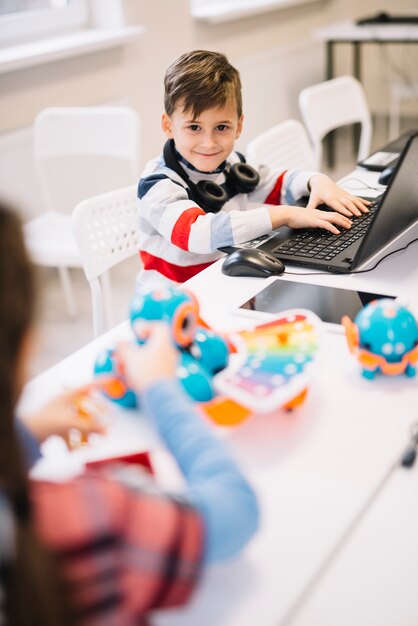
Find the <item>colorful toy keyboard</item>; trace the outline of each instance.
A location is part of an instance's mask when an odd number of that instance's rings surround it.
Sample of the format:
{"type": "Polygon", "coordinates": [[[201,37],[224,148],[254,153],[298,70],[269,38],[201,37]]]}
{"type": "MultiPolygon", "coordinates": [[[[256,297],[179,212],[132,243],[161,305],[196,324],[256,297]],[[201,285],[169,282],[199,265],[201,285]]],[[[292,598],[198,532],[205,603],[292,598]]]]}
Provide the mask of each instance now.
{"type": "Polygon", "coordinates": [[[275,320],[229,336],[228,340],[235,346],[236,352],[230,359],[230,364],[213,378],[214,388],[220,395],[204,406],[205,411],[219,424],[232,425],[241,421],[251,414],[271,412],[281,408],[290,409],[301,403],[305,397],[315,362],[315,358],[319,345],[319,329],[322,321],[310,311],[299,309],[282,312],[275,320]]]}

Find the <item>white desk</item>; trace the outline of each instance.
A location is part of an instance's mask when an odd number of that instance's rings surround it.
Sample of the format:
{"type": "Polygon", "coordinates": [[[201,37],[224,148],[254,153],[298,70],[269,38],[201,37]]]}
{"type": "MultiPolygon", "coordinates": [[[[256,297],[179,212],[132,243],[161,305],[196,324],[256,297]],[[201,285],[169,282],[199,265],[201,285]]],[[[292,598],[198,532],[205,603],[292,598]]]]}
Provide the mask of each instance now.
{"type": "MultiPolygon", "coordinates": [[[[317,578],[358,515],[367,505],[371,496],[405,445],[408,430],[417,417],[418,380],[401,377],[379,377],[370,382],[361,377],[358,364],[350,354],[342,334],[326,333],[316,376],[311,385],[306,402],[296,412],[251,418],[235,429],[218,429],[220,436],[226,437],[233,453],[258,493],[262,514],[261,530],[239,557],[227,563],[209,567],[189,607],[157,615],[154,622],[157,626],[282,626],[287,623],[306,592],[317,578]]],[[[198,298],[204,318],[218,330],[232,330],[250,326],[250,321],[228,313],[232,303],[261,279],[224,277],[218,262],[188,282],[187,286],[198,298]]],[[[21,403],[23,408],[33,408],[64,386],[80,384],[90,379],[94,360],[101,346],[113,346],[116,340],[130,335],[128,324],[124,323],[94,341],[29,383],[21,403]]],[[[387,261],[370,274],[355,276],[314,275],[311,282],[333,285],[342,281],[352,288],[393,291],[409,293],[418,283],[415,255],[409,251],[387,261]]],[[[334,604],[333,624],[340,626],[338,607],[334,604]]],[[[137,428],[139,449],[145,429],[137,428]]],[[[367,620],[357,620],[355,626],[371,626],[367,620]]],[[[299,625],[314,626],[308,618],[299,625]]],[[[129,447],[133,444],[131,429],[129,447]]],[[[398,585],[404,585],[401,574],[398,585]]],[[[351,576],[358,576],[355,568],[351,576]]]]}
{"type": "MultiPolygon", "coordinates": [[[[357,364],[348,353],[343,335],[329,334],[322,364],[305,405],[292,415],[281,414],[274,418],[254,418],[228,434],[229,443],[257,490],[263,510],[263,525],[259,534],[240,558],[230,564],[210,568],[190,607],[158,618],[158,626],[184,626],[189,624],[231,626],[289,626],[307,592],[321,575],[334,553],[350,533],[352,525],[360,514],[368,509],[369,500],[404,448],[410,426],[417,419],[418,380],[381,377],[372,382],[361,378],[357,364]]],[[[417,243],[410,248],[386,260],[370,274],[350,275],[313,274],[302,281],[408,297],[418,312],[418,290],[417,243]]],[[[229,314],[231,304],[252,291],[255,282],[262,279],[226,277],[221,273],[222,260],[186,283],[197,296],[204,319],[220,330],[237,328],[248,321],[229,314]]],[[[352,596],[357,603],[349,614],[357,616],[355,620],[342,622],[337,600],[332,605],[332,612],[327,612],[328,587],[318,589],[320,605],[319,620],[308,602],[306,612],[301,613],[297,626],[353,625],[366,626],[404,626],[404,622],[384,621],[384,611],[378,611],[380,622],[369,623],[362,597],[352,596]]],[[[399,573],[396,588],[377,586],[376,591],[396,599],[390,615],[403,615],[404,577],[399,573]]],[[[344,578],[331,578],[331,592],[344,596],[344,585],[358,576],[358,559],[344,578]]],[[[416,537],[412,525],[408,525],[408,536],[397,545],[397,537],[392,535],[393,550],[416,537]]],[[[417,568],[411,556],[404,559],[406,577],[417,568]]],[[[356,173],[373,185],[377,176],[360,170],[356,173]]],[[[370,614],[376,611],[377,593],[370,600],[370,614]]],[[[298,280],[295,276],[282,275],[281,280],[298,280]]],[[[371,562],[378,551],[371,545],[371,562]]],[[[347,592],[347,604],[352,597],[347,592]]]]}
{"type": "MultiPolygon", "coordinates": [[[[259,533],[238,558],[229,563],[211,567],[204,577],[201,585],[188,608],[159,615],[154,622],[159,626],[214,626],[255,626],[277,626],[285,623],[287,615],[333,550],[405,444],[407,430],[417,417],[418,389],[416,380],[404,378],[379,378],[372,382],[361,378],[357,364],[349,354],[342,334],[326,334],[321,363],[304,405],[294,413],[281,412],[275,416],[253,418],[233,430],[220,430],[259,494],[262,513],[262,525],[259,533]]],[[[34,407],[64,386],[78,384],[91,378],[92,364],[101,346],[112,345],[119,338],[129,336],[129,327],[125,323],[80,350],[29,383],[21,405],[34,407]]],[[[245,319],[230,316],[227,326],[231,329],[246,324],[245,319]]],[[[142,430],[138,428],[138,448],[142,449],[142,430]]],[[[194,279],[193,291],[197,293],[198,280],[194,279]]],[[[241,279],[229,279],[230,285],[241,279]]],[[[133,451],[131,438],[127,445],[133,451]]],[[[355,626],[370,626],[359,622],[355,626]]]]}
{"type": "MultiPolygon", "coordinates": [[[[358,25],[352,20],[347,20],[334,23],[315,30],[313,34],[315,39],[325,42],[326,48],[326,80],[331,79],[337,74],[335,70],[335,55],[336,47],[340,45],[348,45],[352,47],[353,57],[353,75],[361,81],[362,65],[361,54],[363,45],[372,44],[386,45],[391,44],[418,44],[418,24],[384,24],[358,25]]],[[[333,133],[327,138],[328,158],[328,164],[331,168],[334,164],[333,133]]],[[[354,141],[357,145],[358,136],[354,141]]]]}
{"type": "Polygon", "coordinates": [[[347,20],[334,23],[314,31],[314,37],[318,40],[325,41],[327,48],[327,61],[326,76],[328,80],[334,76],[334,49],[337,44],[348,44],[353,46],[353,64],[354,74],[359,80],[361,77],[361,46],[365,44],[375,43],[382,44],[393,44],[397,43],[406,44],[411,44],[418,43],[418,24],[380,24],[358,25],[352,20],[347,20]]]}
{"type": "Polygon", "coordinates": [[[305,599],[303,604],[290,622],[289,626],[342,626],[366,624],[370,626],[416,626],[418,622],[417,584],[418,576],[418,543],[416,536],[418,525],[418,464],[411,471],[400,468],[393,471],[384,489],[377,497],[365,516],[351,534],[350,539],[337,554],[335,559],[305,599]]]}
{"type": "MultiPolygon", "coordinates": [[[[377,268],[370,273],[362,274],[329,274],[288,265],[284,274],[279,277],[280,280],[287,280],[380,294],[398,296],[413,305],[418,304],[418,242],[414,242],[407,250],[398,253],[387,259],[383,260],[377,268]]],[[[195,277],[188,282],[187,287],[194,291],[199,300],[202,314],[205,320],[216,329],[228,329],[235,326],[235,321],[229,313],[233,304],[245,298],[253,290],[256,282],[263,279],[255,278],[227,277],[221,273],[222,259],[204,271],[204,276],[195,277]]],[[[414,236],[418,237],[418,224],[414,231],[414,236]]],[[[399,245],[406,242],[402,240],[399,245]]]]}
{"type": "MultiPolygon", "coordinates": [[[[230,564],[211,568],[203,579],[203,583],[188,608],[162,617],[156,622],[160,626],[212,625],[227,626],[278,626],[287,623],[287,617],[344,535],[405,443],[405,434],[416,416],[415,407],[418,401],[417,381],[398,379],[379,379],[371,383],[361,378],[357,365],[348,354],[342,336],[328,336],[326,352],[316,381],[312,384],[306,404],[293,414],[281,413],[272,418],[256,417],[228,434],[228,443],[257,490],[262,510],[262,526],[260,532],[240,557],[230,564]]],[[[367,622],[358,621],[355,626],[370,626],[367,622]]]]}

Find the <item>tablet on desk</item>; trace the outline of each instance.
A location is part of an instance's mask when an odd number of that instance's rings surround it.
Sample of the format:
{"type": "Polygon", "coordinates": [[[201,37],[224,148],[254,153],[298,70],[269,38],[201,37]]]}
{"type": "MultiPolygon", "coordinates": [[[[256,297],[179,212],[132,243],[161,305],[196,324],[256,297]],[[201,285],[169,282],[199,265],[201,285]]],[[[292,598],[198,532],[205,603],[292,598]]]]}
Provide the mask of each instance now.
{"type": "Polygon", "coordinates": [[[343,332],[340,323],[343,315],[348,315],[352,320],[363,306],[358,293],[353,290],[282,280],[272,277],[252,288],[250,292],[233,305],[231,313],[253,318],[256,322],[264,322],[275,318],[280,311],[298,308],[312,310],[327,326],[330,331],[343,332]]]}
{"type": "Polygon", "coordinates": [[[386,168],[395,164],[401,154],[399,152],[377,151],[361,162],[357,163],[364,167],[373,171],[381,171],[386,168]]]}

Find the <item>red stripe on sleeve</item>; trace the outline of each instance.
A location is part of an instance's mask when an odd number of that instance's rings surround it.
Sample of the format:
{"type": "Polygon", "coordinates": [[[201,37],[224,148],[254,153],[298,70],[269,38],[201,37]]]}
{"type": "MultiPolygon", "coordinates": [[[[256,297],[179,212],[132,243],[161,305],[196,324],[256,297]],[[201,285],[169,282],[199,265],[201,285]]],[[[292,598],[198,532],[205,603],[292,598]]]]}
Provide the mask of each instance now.
{"type": "Polygon", "coordinates": [[[206,213],[199,207],[194,207],[189,209],[188,209],[181,214],[175,224],[171,236],[171,243],[188,252],[188,244],[191,227],[198,217],[206,213]]]}
{"type": "Polygon", "coordinates": [[[273,189],[272,190],[263,203],[267,204],[280,205],[281,193],[284,176],[287,172],[285,170],[278,178],[273,189]]]}

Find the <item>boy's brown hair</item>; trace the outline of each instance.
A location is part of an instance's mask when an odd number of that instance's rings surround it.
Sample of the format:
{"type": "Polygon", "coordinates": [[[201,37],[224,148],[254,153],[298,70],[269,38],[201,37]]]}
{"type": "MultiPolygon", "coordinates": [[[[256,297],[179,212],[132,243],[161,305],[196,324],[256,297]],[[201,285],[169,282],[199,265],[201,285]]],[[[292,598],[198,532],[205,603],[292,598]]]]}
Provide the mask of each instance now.
{"type": "Polygon", "coordinates": [[[164,81],[165,91],[164,102],[166,115],[172,115],[179,100],[182,100],[183,111],[190,111],[194,117],[198,117],[200,113],[208,109],[224,106],[230,98],[234,99],[236,104],[238,117],[242,115],[242,106],[241,83],[239,72],[231,65],[225,55],[221,53],[202,50],[196,50],[184,54],[177,58],[167,69],[164,81]]]}

